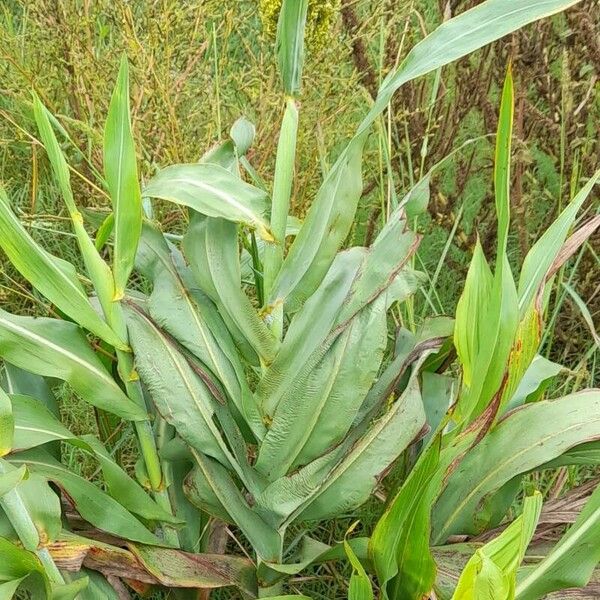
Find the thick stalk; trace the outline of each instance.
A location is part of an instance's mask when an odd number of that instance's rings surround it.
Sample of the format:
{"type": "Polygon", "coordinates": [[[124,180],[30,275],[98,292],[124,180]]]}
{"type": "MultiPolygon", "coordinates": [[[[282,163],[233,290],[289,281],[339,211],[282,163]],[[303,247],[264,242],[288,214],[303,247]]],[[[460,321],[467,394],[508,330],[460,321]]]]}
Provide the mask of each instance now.
{"type": "MultiPolygon", "coordinates": [[[[165,484],[160,457],[152,425],[150,420],[134,422],[141,455],[145,465],[148,478],[156,502],[169,513],[174,514],[165,484]]],[[[147,408],[140,384],[135,375],[133,353],[117,350],[118,370],[120,376],[125,385],[127,394],[135,403],[146,410],[147,408]]],[[[124,339],[128,339],[127,330],[120,304],[116,303],[108,318],[110,326],[124,339]]],[[[165,540],[178,546],[176,534],[165,527],[165,540]]]]}
{"type": "Polygon", "coordinates": [[[295,100],[288,96],[281,127],[277,151],[273,189],[271,216],[271,229],[275,242],[265,247],[263,288],[265,301],[269,299],[274,281],[282,265],[284,254],[286,231],[294,171],[298,123],[298,112],[295,100]]]}

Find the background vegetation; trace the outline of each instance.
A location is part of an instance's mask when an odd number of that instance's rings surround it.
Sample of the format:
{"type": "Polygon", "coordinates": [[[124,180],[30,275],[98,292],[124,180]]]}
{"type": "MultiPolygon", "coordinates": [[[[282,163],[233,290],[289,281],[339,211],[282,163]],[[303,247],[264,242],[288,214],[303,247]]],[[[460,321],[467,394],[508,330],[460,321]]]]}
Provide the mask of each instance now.
{"type": "MultiPolygon", "coordinates": [[[[78,203],[97,213],[109,204],[104,192],[90,183],[101,164],[102,129],[120,55],[125,50],[131,62],[133,119],[142,176],[149,177],[162,165],[197,160],[242,114],[258,125],[257,137],[249,158],[264,178],[270,181],[281,110],[273,48],[271,10],[277,2],[197,0],[193,2],[102,0],[4,0],[0,12],[0,177],[31,229],[53,253],[75,259],[66,215],[61,218],[62,204],[50,176],[45,154],[35,139],[30,92],[33,88],[67,131],[73,143],[64,148],[80,177],[72,177],[78,203]]],[[[467,140],[495,132],[499,92],[508,60],[512,60],[517,92],[513,168],[511,257],[521,259],[540,230],[550,223],[580,185],[580,177],[598,168],[599,142],[600,10],[589,0],[554,18],[537,23],[434,75],[406,85],[396,97],[378,134],[372,137],[366,159],[365,190],[351,243],[369,242],[382,223],[392,194],[402,195],[427,169],[467,140]]],[[[292,200],[295,213],[302,216],[313,197],[319,181],[335,158],[339,143],[351,136],[386,71],[446,15],[461,12],[478,2],[344,0],[325,4],[310,38],[301,113],[297,176],[292,200]]],[[[493,248],[492,138],[485,138],[461,151],[433,180],[429,216],[418,223],[425,236],[416,260],[438,284],[435,296],[414,306],[414,320],[427,313],[453,313],[478,232],[486,250],[493,248]]],[[[558,281],[550,307],[554,341],[544,349],[547,356],[568,367],[558,384],[563,393],[585,386],[598,385],[598,354],[580,306],[558,281]]],[[[600,313],[598,233],[561,277],[587,306],[592,322],[600,313]]],[[[0,305],[21,314],[44,301],[2,260],[0,267],[0,305]]],[[[343,574],[330,565],[323,568],[318,587],[309,580],[295,583],[315,598],[345,597],[343,574]]],[[[567,468],[545,475],[540,485],[554,499],[593,473],[567,468]]],[[[91,410],[64,397],[63,412],[74,432],[87,432],[94,424],[91,410]]],[[[164,205],[160,215],[165,230],[177,233],[186,215],[179,207],[164,205]]],[[[350,522],[343,518],[312,534],[328,542],[341,539],[350,522]]],[[[367,524],[380,513],[380,501],[375,498],[359,517],[367,524]]],[[[86,464],[74,453],[71,460],[86,474],[86,464]]],[[[97,223],[90,211],[90,225],[97,223]]]]}

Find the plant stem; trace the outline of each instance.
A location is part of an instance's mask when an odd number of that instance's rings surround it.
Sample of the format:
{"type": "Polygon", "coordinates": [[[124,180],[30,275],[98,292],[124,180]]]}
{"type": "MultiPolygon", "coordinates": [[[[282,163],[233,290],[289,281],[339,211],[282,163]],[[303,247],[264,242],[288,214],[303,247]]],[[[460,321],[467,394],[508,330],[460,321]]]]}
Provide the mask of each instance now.
{"type": "Polygon", "coordinates": [[[274,244],[267,245],[265,249],[263,289],[265,301],[268,301],[274,281],[280,269],[283,262],[286,231],[294,171],[298,123],[298,110],[294,98],[288,97],[286,103],[278,144],[275,169],[271,214],[271,229],[275,240],[274,244]]]}

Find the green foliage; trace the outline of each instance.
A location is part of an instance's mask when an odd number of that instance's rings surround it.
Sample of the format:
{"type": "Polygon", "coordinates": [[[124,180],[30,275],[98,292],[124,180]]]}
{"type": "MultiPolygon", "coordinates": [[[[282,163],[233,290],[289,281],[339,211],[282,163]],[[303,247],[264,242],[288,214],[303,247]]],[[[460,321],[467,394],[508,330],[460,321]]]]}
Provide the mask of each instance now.
{"type": "MultiPolygon", "coordinates": [[[[501,524],[523,475],[556,460],[581,461],[576,451],[597,439],[600,399],[597,389],[534,403],[551,369],[545,364],[531,372],[541,342],[546,283],[597,228],[598,218],[566,236],[598,177],[597,173],[526,256],[517,288],[508,258],[513,89],[510,71],[502,92],[494,176],[498,230],[496,259],[492,270],[480,245],[476,249],[454,325],[444,317],[415,324],[413,296],[421,289],[426,275],[414,269],[420,238],[411,225],[427,208],[432,170],[416,182],[401,201],[394,197],[382,228],[367,247],[347,245],[362,193],[363,159],[370,132],[400,87],[534,21],[572,5],[573,0],[517,1],[489,0],[445,23],[421,41],[385,79],[371,109],[325,176],[303,223],[296,227],[289,214],[294,181],[299,106],[292,99],[300,90],[305,20],[311,21],[310,4],[286,1],[280,15],[277,50],[286,102],[276,160],[270,211],[266,186],[251,162],[255,128],[245,119],[197,162],[165,166],[140,189],[131,122],[127,60],[123,59],[108,113],[104,142],[104,172],[113,212],[103,216],[95,244],[85,228],[71,188],[69,168],[55,133],[55,121],[36,95],[33,112],[96,298],[90,298],[73,265],[46,252],[28,235],[3,198],[7,256],[24,277],[69,319],[0,314],[0,357],[35,376],[63,380],[83,399],[135,432],[139,457],[134,477],[114,459],[123,437],[111,447],[88,435],[74,436],[40,400],[11,385],[1,399],[0,543],[8,556],[24,565],[2,576],[8,595],[35,578],[47,598],[73,597],[85,586],[108,587],[110,579],[79,578],[68,584],[61,570],[78,556],[82,565],[127,580],[178,591],[235,586],[246,597],[280,597],[286,580],[309,566],[346,554],[352,566],[348,596],[354,600],[374,598],[364,553],[348,539],[337,549],[309,537],[307,528],[339,514],[354,514],[376,490],[383,475],[401,458],[407,473],[367,546],[383,599],[425,597],[438,587],[436,547],[456,534],[476,534],[501,524]],[[252,557],[213,554],[207,521],[235,528],[252,557]],[[189,218],[182,236],[165,233],[153,219],[153,199],[181,206],[189,218]],[[78,475],[56,456],[57,442],[86,454],[102,474],[103,487],[78,475]],[[390,337],[396,346],[393,360],[385,361],[390,337]],[[452,337],[459,361],[445,374],[452,361],[452,337]],[[390,326],[392,316],[402,324],[394,333],[390,326]],[[70,510],[62,511],[60,496],[69,501],[70,510]]],[[[514,597],[519,567],[539,516],[540,498],[537,494],[498,538],[477,550],[455,587],[456,597],[514,597]]],[[[565,538],[565,548],[583,541],[596,520],[594,500],[565,538]]],[[[522,585],[557,587],[546,579],[544,560],[522,585]]],[[[565,553],[559,544],[545,560],[563,566],[565,553]]],[[[594,566],[589,560],[577,581],[584,584],[594,566]]]]}

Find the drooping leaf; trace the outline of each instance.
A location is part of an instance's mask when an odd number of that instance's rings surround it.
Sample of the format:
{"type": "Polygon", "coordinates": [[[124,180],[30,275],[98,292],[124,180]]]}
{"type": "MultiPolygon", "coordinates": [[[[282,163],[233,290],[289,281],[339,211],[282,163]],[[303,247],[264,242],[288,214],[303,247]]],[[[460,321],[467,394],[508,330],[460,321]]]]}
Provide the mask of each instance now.
{"type": "Polygon", "coordinates": [[[227,471],[221,464],[208,457],[204,456],[199,452],[193,451],[196,463],[195,469],[191,472],[186,481],[186,492],[191,502],[202,508],[209,510],[217,503],[220,510],[224,510],[242,531],[262,560],[269,562],[277,562],[281,551],[282,539],[276,529],[271,527],[251,508],[227,471]],[[206,506],[205,490],[211,493],[210,505],[206,506]]]}
{"type": "Polygon", "coordinates": [[[139,269],[153,281],[153,291],[148,302],[149,313],[155,322],[197,357],[220,382],[245,421],[258,438],[264,437],[264,424],[246,380],[246,376],[233,340],[210,299],[191,290],[190,280],[191,276],[181,257],[173,255],[176,251],[168,246],[164,236],[155,228],[145,222],[143,229],[137,261],[139,269]]]}
{"type": "Polygon", "coordinates": [[[123,54],[118,76],[111,100],[104,132],[104,172],[113,207],[114,217],[114,242],[113,271],[115,286],[115,298],[121,298],[133,266],[142,224],[142,207],[140,187],[138,178],[134,143],[131,124],[129,100],[129,78],[127,57],[123,54]]]}
{"type": "Polygon", "coordinates": [[[210,382],[202,379],[194,370],[186,358],[155,324],[138,310],[130,309],[127,316],[131,342],[136,356],[136,366],[142,380],[149,392],[159,413],[191,447],[211,456],[234,470],[250,490],[254,491],[258,485],[253,471],[248,464],[241,437],[232,420],[227,420],[228,413],[219,399],[219,393],[210,388],[210,382]],[[220,421],[228,434],[227,442],[219,430],[216,420],[220,421]]]}
{"type": "Polygon", "coordinates": [[[123,538],[151,545],[160,545],[165,543],[160,540],[118,502],[93,484],[81,477],[71,472],[63,465],[41,450],[30,450],[10,457],[10,462],[16,465],[25,464],[32,474],[37,474],[55,483],[65,491],[77,510],[84,519],[99,529],[123,538]]]}
{"type": "Polygon", "coordinates": [[[243,223],[256,229],[259,235],[268,242],[272,240],[268,223],[263,216],[267,209],[267,197],[266,193],[246,183],[226,169],[214,163],[197,163],[193,164],[172,165],[163,169],[149,181],[143,192],[145,197],[159,198],[189,207],[200,213],[209,217],[216,217],[238,223],[243,223]]]}
{"type": "Polygon", "coordinates": [[[46,318],[20,317],[0,310],[0,356],[16,366],[45,377],[54,377],[67,381],[83,399],[100,408],[129,420],[141,420],[146,418],[145,412],[125,395],[94,353],[80,329],[72,323],[46,318]]]}

